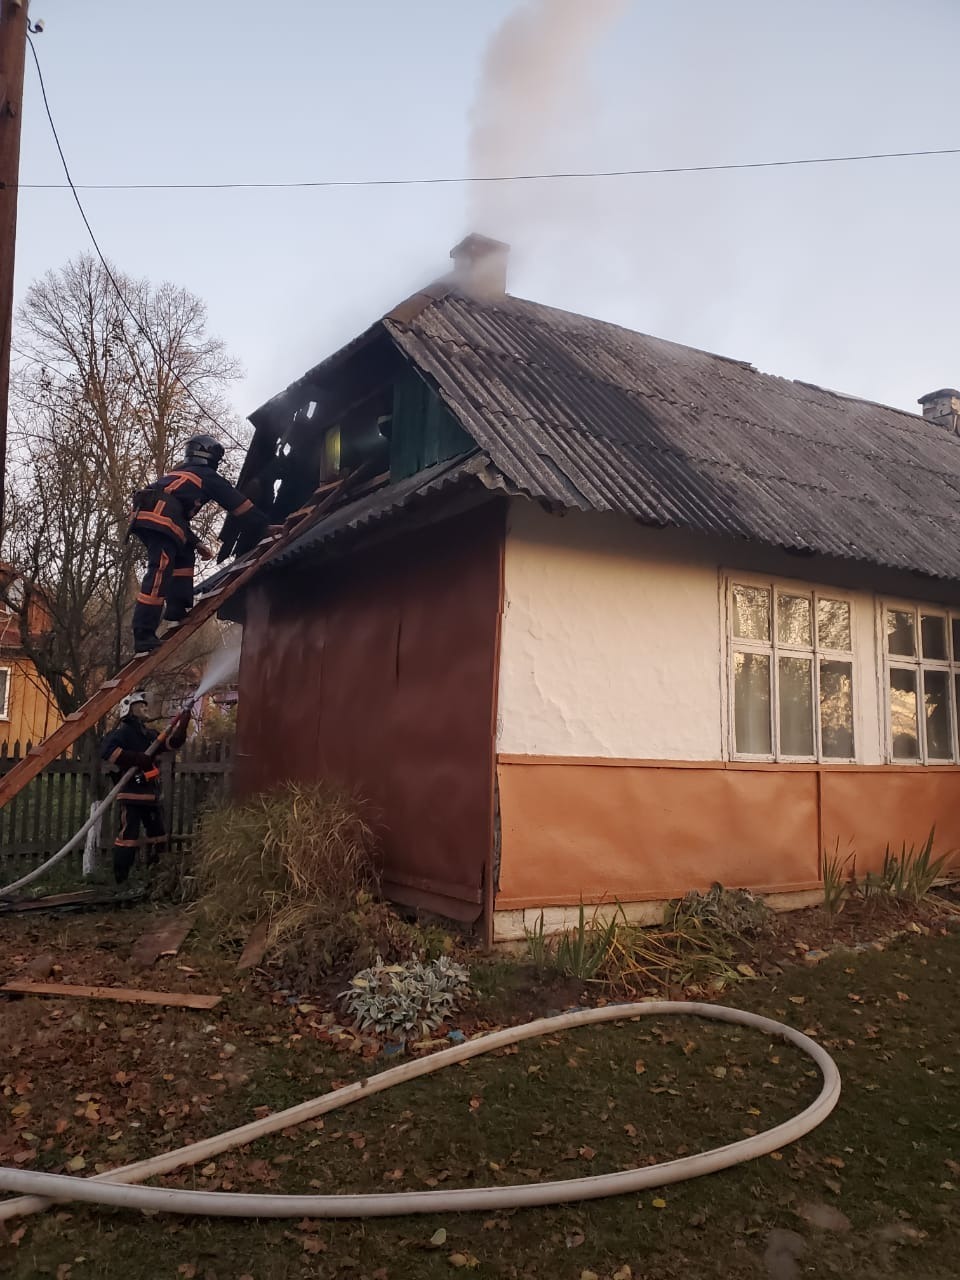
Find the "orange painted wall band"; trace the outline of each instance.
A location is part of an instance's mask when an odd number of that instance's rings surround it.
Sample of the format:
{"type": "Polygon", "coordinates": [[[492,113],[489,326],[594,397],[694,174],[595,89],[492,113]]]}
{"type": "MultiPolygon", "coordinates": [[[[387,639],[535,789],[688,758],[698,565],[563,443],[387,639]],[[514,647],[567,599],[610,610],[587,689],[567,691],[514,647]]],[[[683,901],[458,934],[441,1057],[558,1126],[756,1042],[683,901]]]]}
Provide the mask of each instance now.
{"type": "Polygon", "coordinates": [[[740,769],[692,764],[634,762],[610,768],[525,757],[523,763],[498,762],[503,855],[496,909],[575,904],[580,901],[668,899],[715,882],[767,892],[789,892],[819,884],[823,852],[856,850],[858,875],[880,867],[887,842],[895,850],[923,843],[932,825],[937,827],[936,853],[960,848],[960,767],[933,769],[897,766],[780,766],[740,769]]]}

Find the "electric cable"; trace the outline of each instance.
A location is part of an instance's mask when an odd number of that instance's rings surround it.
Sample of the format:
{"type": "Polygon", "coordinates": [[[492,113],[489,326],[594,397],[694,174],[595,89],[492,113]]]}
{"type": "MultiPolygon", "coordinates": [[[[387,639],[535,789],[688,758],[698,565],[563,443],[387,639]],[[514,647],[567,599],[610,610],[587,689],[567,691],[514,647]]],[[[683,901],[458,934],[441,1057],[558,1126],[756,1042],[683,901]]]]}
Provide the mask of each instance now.
{"type": "MultiPolygon", "coordinates": [[[[490,175],[441,175],[420,177],[270,181],[93,183],[78,184],[76,189],[109,191],[198,190],[266,190],[492,184],[658,176],[826,165],[909,158],[955,156],[960,154],[960,147],[797,158],[761,161],[732,162],[679,166],[603,170],[581,170],[490,175]]],[[[21,183],[19,188],[34,190],[65,190],[65,183],[21,183]]]]}

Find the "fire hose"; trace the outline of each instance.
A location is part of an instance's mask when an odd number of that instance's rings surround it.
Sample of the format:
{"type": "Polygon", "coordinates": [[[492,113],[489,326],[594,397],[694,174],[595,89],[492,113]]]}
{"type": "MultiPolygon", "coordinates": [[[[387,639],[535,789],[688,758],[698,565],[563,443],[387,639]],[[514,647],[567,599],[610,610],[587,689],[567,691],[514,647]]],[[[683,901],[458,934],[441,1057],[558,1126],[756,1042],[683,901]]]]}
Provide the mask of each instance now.
{"type": "MultiPolygon", "coordinates": [[[[139,771],[137,767],[132,767],[123,774],[104,799],[92,810],[88,819],[63,847],[40,865],[19,879],[0,888],[0,899],[4,898],[36,881],[78,847],[119,793],[139,771]]],[[[176,721],[175,720],[150,744],[144,754],[152,757],[161,750],[176,721]]]]}
{"type": "Polygon", "coordinates": [[[838,1068],[828,1053],[811,1038],[785,1024],[748,1012],[706,1003],[653,1001],[574,1011],[490,1033],[416,1061],[409,1062],[205,1140],[86,1179],[10,1168],[0,1168],[0,1190],[27,1193],[22,1197],[0,1203],[0,1220],[37,1212],[54,1203],[73,1201],[157,1212],[255,1218],[343,1218],[395,1216],[419,1213],[483,1211],[550,1205],[638,1192],[703,1176],[773,1152],[810,1132],[827,1118],[836,1106],[842,1088],[838,1068]],[[576,1027],[668,1015],[693,1016],[747,1027],[794,1045],[814,1061],[824,1081],[816,1099],[795,1116],[766,1131],[708,1151],[644,1167],[600,1175],[531,1184],[369,1194],[293,1195],[200,1191],[137,1186],[146,1179],[209,1160],[222,1153],[468,1059],[536,1037],[576,1027]]]}

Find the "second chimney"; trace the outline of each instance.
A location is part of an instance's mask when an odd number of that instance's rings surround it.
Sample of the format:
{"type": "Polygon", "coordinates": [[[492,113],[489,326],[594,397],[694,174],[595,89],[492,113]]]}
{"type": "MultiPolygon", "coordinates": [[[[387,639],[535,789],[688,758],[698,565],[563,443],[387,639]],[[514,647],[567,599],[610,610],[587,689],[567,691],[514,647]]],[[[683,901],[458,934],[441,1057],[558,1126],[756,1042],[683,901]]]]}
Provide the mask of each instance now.
{"type": "Polygon", "coordinates": [[[955,434],[960,434],[960,390],[945,388],[930,393],[919,398],[924,419],[955,434]]]}
{"type": "Polygon", "coordinates": [[[507,271],[510,248],[507,244],[473,232],[451,250],[450,256],[454,263],[453,280],[454,286],[464,293],[477,298],[487,300],[505,296],[506,291],[507,271]]]}

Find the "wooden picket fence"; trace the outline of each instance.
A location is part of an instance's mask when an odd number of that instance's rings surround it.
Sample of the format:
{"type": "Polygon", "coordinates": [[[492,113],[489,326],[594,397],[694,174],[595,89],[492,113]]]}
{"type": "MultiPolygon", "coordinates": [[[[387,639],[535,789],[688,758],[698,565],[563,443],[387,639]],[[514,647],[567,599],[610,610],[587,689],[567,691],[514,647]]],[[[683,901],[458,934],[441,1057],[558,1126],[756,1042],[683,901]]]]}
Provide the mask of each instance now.
{"type": "MultiPolygon", "coordinates": [[[[0,811],[0,884],[8,882],[30,871],[63,846],[88,818],[92,802],[105,796],[113,783],[90,743],[82,742],[49,765],[0,811]]],[[[206,744],[195,740],[187,743],[178,753],[161,756],[162,801],[171,847],[189,847],[202,807],[226,793],[231,767],[229,743],[206,744]]],[[[112,806],[101,826],[98,866],[108,866],[107,851],[111,848],[115,834],[116,806],[112,806]]],[[[57,877],[58,883],[80,879],[84,852],[82,847],[67,856],[57,877]]],[[[32,745],[16,743],[11,750],[7,743],[0,745],[0,776],[9,771],[32,745]]]]}

